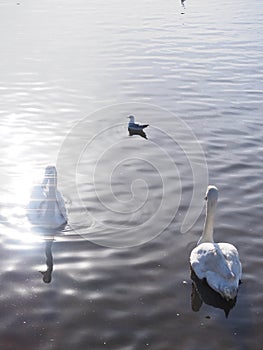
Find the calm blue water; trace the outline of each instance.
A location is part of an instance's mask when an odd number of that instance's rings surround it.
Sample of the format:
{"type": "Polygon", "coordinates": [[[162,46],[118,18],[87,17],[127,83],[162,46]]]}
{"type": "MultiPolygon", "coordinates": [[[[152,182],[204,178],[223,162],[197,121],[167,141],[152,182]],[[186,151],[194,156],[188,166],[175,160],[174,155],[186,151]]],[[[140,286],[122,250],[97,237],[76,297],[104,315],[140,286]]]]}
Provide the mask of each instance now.
{"type": "Polygon", "coordinates": [[[262,32],[263,6],[260,2],[187,0],[183,6],[179,0],[110,1],[13,1],[1,0],[0,5],[0,38],[1,45],[0,68],[0,145],[1,149],[0,172],[0,247],[2,262],[0,269],[0,347],[6,350],[27,349],[51,350],[68,349],[119,349],[123,350],[140,349],[166,350],[175,349],[220,349],[259,349],[262,336],[262,198],[263,159],[262,134],[263,61],[262,57],[263,37],[262,32]],[[243,277],[236,303],[228,308],[202,293],[203,303],[197,295],[190,275],[189,256],[202,231],[204,219],[204,194],[208,183],[216,184],[220,191],[215,227],[215,240],[233,243],[238,248],[243,266],[243,277]],[[42,179],[46,164],[56,164],[58,169],[58,186],[65,198],[69,216],[69,226],[62,232],[46,233],[32,229],[25,215],[25,207],[29,199],[32,185],[42,179]],[[148,139],[127,135],[128,114],[134,114],[138,122],[150,124],[146,131],[148,139]],[[51,283],[44,283],[40,271],[51,271],[51,283]]]}

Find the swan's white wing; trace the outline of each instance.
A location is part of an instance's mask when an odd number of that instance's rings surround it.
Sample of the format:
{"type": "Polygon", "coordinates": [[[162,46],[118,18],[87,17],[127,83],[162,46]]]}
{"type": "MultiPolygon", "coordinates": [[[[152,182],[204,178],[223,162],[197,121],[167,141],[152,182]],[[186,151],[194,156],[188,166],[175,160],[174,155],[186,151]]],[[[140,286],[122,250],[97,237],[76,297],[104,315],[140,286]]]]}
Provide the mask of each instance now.
{"type": "Polygon", "coordinates": [[[190,262],[192,267],[199,279],[207,278],[207,272],[209,271],[213,271],[219,274],[221,274],[221,260],[213,243],[203,243],[192,250],[190,257],[190,262]]]}
{"type": "Polygon", "coordinates": [[[27,206],[27,216],[31,224],[35,225],[48,227],[52,228],[56,228],[61,226],[67,223],[67,213],[64,201],[59,191],[56,191],[56,194],[54,211],[50,211],[49,204],[48,195],[45,189],[45,187],[41,186],[34,186],[31,195],[29,204],[27,206]]]}
{"type": "Polygon", "coordinates": [[[229,268],[238,280],[241,280],[242,271],[242,267],[241,263],[239,259],[239,255],[237,250],[232,244],[226,243],[218,243],[218,247],[219,246],[221,251],[225,258],[229,268]]]}
{"type": "Polygon", "coordinates": [[[41,215],[45,209],[47,195],[45,190],[42,186],[38,185],[33,187],[31,194],[29,203],[27,206],[27,216],[29,220],[30,220],[32,224],[36,224],[38,223],[41,216],[41,215]]]}
{"type": "Polygon", "coordinates": [[[190,258],[190,262],[195,272],[199,278],[207,278],[207,274],[209,271],[214,273],[226,280],[234,278],[236,269],[232,271],[233,264],[236,268],[237,264],[237,258],[238,254],[236,248],[231,245],[226,243],[222,244],[204,243],[196,247],[192,252],[190,258]],[[235,249],[234,250],[229,248],[232,247],[235,249]],[[222,251],[222,246],[223,244],[223,249],[222,251]]]}
{"type": "Polygon", "coordinates": [[[227,299],[233,299],[236,295],[241,274],[241,265],[238,258],[238,254],[236,248],[231,245],[223,243],[224,244],[203,243],[193,249],[190,258],[190,262],[193,269],[199,279],[206,279],[211,288],[218,292],[227,299]]]}
{"type": "Polygon", "coordinates": [[[27,208],[38,209],[41,204],[47,197],[45,189],[40,185],[36,185],[38,186],[34,186],[31,193],[30,200],[29,204],[28,204],[27,208]]]}

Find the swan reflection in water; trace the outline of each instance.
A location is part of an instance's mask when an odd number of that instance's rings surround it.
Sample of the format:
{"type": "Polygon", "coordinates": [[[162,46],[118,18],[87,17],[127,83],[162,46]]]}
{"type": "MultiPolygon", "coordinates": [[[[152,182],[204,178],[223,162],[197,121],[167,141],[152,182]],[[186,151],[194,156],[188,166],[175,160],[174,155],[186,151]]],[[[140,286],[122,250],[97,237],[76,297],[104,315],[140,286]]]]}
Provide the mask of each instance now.
{"type": "Polygon", "coordinates": [[[44,283],[49,283],[52,281],[53,265],[53,255],[52,251],[53,245],[56,240],[55,237],[63,234],[63,232],[67,231],[66,223],[65,225],[56,230],[45,229],[45,230],[41,229],[37,228],[38,232],[41,230],[41,233],[43,236],[45,244],[45,248],[46,266],[46,270],[44,271],[38,271],[41,273],[42,277],[44,283]]]}
{"type": "Polygon", "coordinates": [[[194,312],[198,312],[202,306],[203,302],[208,305],[224,310],[225,316],[227,318],[231,309],[235,306],[237,297],[228,301],[210,287],[205,280],[198,278],[191,268],[192,289],[191,299],[192,309],[194,312]]]}
{"type": "Polygon", "coordinates": [[[53,261],[52,248],[54,240],[54,236],[49,236],[51,237],[47,237],[45,243],[45,248],[46,262],[47,270],[45,271],[38,271],[42,274],[44,283],[50,283],[52,279],[53,265],[53,261]]]}

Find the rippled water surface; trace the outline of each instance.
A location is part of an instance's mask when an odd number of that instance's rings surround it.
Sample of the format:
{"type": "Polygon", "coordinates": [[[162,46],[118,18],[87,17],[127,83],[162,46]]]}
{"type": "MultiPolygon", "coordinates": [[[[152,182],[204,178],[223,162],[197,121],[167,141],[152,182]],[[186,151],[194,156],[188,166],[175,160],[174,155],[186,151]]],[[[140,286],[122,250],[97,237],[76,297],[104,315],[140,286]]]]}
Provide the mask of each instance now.
{"type": "Polygon", "coordinates": [[[262,33],[263,5],[258,1],[250,2],[243,0],[226,1],[188,0],[182,4],[179,0],[43,1],[0,1],[1,52],[0,61],[0,145],[1,149],[0,230],[1,265],[0,270],[0,347],[5,350],[114,349],[128,350],[137,349],[169,350],[174,349],[261,349],[262,335],[262,183],[263,173],[262,120],[263,80],[262,33]],[[215,240],[234,243],[238,249],[243,266],[243,276],[236,302],[228,305],[191,280],[188,256],[202,232],[204,217],[203,198],[208,182],[217,185],[220,191],[215,227],[215,240]],[[34,183],[41,181],[46,164],[57,164],[58,185],[65,198],[70,222],[64,231],[48,232],[32,228],[24,213],[34,183]],[[127,126],[128,114],[133,114],[139,122],[150,124],[146,130],[147,140],[137,135],[129,136],[127,126]],[[49,278],[43,281],[43,271],[49,278]]]}

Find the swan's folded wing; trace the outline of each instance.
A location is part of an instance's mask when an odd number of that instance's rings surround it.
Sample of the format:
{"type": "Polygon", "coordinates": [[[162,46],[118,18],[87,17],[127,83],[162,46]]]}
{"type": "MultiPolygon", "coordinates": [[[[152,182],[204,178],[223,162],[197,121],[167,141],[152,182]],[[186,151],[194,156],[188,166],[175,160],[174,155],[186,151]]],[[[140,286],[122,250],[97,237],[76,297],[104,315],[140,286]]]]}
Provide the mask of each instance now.
{"type": "Polygon", "coordinates": [[[207,278],[206,277],[207,271],[212,271],[217,270],[217,266],[216,251],[213,245],[214,244],[207,243],[196,247],[191,253],[190,258],[190,263],[192,267],[199,279],[207,278]]]}
{"type": "Polygon", "coordinates": [[[57,201],[59,209],[61,214],[65,219],[67,222],[67,212],[64,199],[63,198],[60,192],[58,191],[57,190],[56,195],[57,201]]]}
{"type": "Polygon", "coordinates": [[[229,268],[235,276],[237,278],[240,280],[241,280],[242,271],[242,267],[241,263],[239,259],[239,255],[237,250],[232,244],[226,243],[219,243],[220,249],[225,258],[229,268]]]}
{"type": "Polygon", "coordinates": [[[206,278],[207,280],[207,275],[211,273],[215,275],[220,276],[225,279],[229,279],[233,278],[233,274],[227,262],[222,253],[218,248],[216,244],[209,243],[205,243],[199,246],[198,246],[192,251],[190,259],[190,263],[196,274],[200,279],[206,278]]]}
{"type": "Polygon", "coordinates": [[[40,215],[42,214],[45,209],[45,205],[47,196],[45,191],[42,186],[38,185],[34,186],[31,193],[30,200],[26,208],[27,214],[27,216],[31,223],[34,224],[38,223],[40,215]]]}

